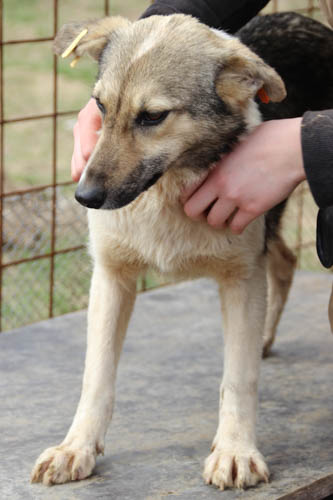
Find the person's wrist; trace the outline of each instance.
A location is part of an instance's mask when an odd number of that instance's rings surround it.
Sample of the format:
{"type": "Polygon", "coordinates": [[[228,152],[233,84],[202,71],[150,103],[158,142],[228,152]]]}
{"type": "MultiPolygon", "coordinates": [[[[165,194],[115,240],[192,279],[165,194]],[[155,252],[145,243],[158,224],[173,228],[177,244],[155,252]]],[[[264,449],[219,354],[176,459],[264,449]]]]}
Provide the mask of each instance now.
{"type": "Polygon", "coordinates": [[[299,184],[306,179],[303,161],[302,147],[301,140],[301,126],[302,120],[301,116],[296,118],[292,118],[288,120],[289,124],[288,129],[288,135],[290,139],[290,144],[292,144],[294,149],[293,159],[293,163],[291,166],[292,183],[293,182],[295,188],[299,184]]]}

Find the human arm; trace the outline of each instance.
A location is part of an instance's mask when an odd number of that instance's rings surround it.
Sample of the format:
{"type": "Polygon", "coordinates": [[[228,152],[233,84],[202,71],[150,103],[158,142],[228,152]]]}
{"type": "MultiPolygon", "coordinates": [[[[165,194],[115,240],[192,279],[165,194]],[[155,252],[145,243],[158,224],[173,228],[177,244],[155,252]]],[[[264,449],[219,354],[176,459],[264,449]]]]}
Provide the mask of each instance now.
{"type": "Polygon", "coordinates": [[[228,223],[231,230],[235,233],[241,233],[248,223],[285,199],[302,180],[307,179],[314,198],[320,208],[317,219],[317,253],[322,264],[329,269],[333,264],[333,109],[319,112],[308,112],[304,114],[302,122],[300,118],[265,122],[261,125],[229,155],[221,160],[200,186],[193,186],[183,194],[182,199],[186,214],[195,219],[207,218],[207,222],[215,227],[221,227],[228,223]]]}
{"type": "Polygon", "coordinates": [[[302,180],[307,179],[312,193],[319,208],[325,208],[333,205],[333,109],[319,112],[306,112],[303,118],[269,121],[262,124],[230,153],[219,162],[200,186],[193,186],[183,194],[182,199],[186,214],[194,219],[206,217],[208,223],[215,227],[223,227],[231,215],[230,229],[236,233],[242,232],[247,224],[286,198],[302,180]]]}
{"type": "Polygon", "coordinates": [[[303,165],[301,143],[301,118],[274,120],[263,123],[258,127],[246,138],[237,145],[233,152],[223,157],[209,173],[207,177],[200,186],[193,186],[182,194],[185,213],[193,219],[207,218],[207,223],[214,227],[223,227],[228,223],[231,230],[237,234],[243,231],[247,224],[286,198],[305,177],[303,165]]]}

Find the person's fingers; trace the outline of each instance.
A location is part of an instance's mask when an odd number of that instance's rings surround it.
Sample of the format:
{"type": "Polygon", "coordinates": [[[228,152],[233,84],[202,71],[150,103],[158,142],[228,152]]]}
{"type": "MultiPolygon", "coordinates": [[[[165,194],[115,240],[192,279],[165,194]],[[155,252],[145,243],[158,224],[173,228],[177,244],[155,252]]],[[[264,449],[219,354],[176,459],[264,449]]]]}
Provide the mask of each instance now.
{"type": "Polygon", "coordinates": [[[193,219],[198,219],[215,201],[217,197],[215,185],[207,180],[201,185],[187,201],[184,206],[184,210],[187,216],[193,219]]]}
{"type": "Polygon", "coordinates": [[[215,228],[220,228],[225,227],[228,222],[228,220],[234,212],[238,209],[233,201],[224,199],[218,198],[215,203],[211,207],[207,216],[207,221],[209,225],[215,228]]]}
{"type": "Polygon", "coordinates": [[[95,99],[90,99],[84,108],[80,112],[76,123],[73,130],[74,138],[74,147],[71,164],[71,173],[73,181],[78,181],[93,151],[98,140],[98,136],[96,132],[101,128],[102,121],[100,113],[96,104],[95,99]]]}
{"type": "Polygon", "coordinates": [[[82,155],[80,137],[79,131],[78,124],[76,124],[73,129],[74,141],[74,149],[72,157],[71,166],[71,175],[73,180],[77,182],[80,178],[86,163],[82,155]]]}
{"type": "Polygon", "coordinates": [[[257,217],[251,213],[244,211],[238,210],[232,218],[229,225],[230,230],[235,234],[241,234],[247,225],[251,222],[257,217]]]}
{"type": "Polygon", "coordinates": [[[204,182],[209,174],[208,170],[198,181],[193,183],[188,186],[184,187],[181,193],[180,198],[181,203],[184,205],[189,198],[193,195],[195,191],[197,191],[204,182]]]}
{"type": "Polygon", "coordinates": [[[74,154],[72,155],[71,164],[71,177],[74,182],[78,182],[80,179],[80,175],[81,177],[79,170],[77,170],[75,165],[74,154]]]}
{"type": "Polygon", "coordinates": [[[84,109],[79,113],[78,120],[78,124],[80,140],[80,145],[83,159],[87,162],[98,140],[98,136],[96,132],[101,129],[102,121],[101,115],[94,99],[91,99],[84,109]]]}

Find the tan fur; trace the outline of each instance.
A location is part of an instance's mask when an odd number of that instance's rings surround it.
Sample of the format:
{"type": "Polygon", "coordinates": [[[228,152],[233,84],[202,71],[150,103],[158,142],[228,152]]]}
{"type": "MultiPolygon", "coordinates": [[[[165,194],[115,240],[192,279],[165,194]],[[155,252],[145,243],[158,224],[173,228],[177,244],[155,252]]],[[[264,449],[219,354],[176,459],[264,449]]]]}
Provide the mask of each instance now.
{"type": "MultiPolygon", "coordinates": [[[[88,476],[92,473],[97,453],[103,452],[106,431],[112,415],[116,370],[128,322],[135,300],[137,275],[149,267],[177,279],[210,276],[218,282],[225,326],[225,352],[224,373],[220,394],[219,424],[211,453],[205,462],[204,479],[222,489],[235,486],[241,488],[268,480],[268,468],[256,447],[255,436],[256,398],[266,307],[266,263],[263,216],[257,219],[238,237],[226,229],[217,231],[203,222],[195,222],[186,217],[179,199],[183,187],[199,179],[208,167],[211,150],[218,156],[223,141],[227,147],[233,139],[252,130],[261,120],[253,98],[262,85],[273,101],[282,99],[285,93],[282,81],[274,71],[238,41],[226,35],[217,34],[190,17],[177,15],[168,17],[153,17],[133,24],[114,18],[87,24],[89,31],[75,49],[76,56],[86,52],[100,59],[100,77],[93,92],[106,109],[101,136],[82,177],[77,192],[83,201],[88,193],[103,193],[102,208],[118,208],[114,210],[89,210],[90,252],[94,260],[88,319],[88,342],[82,394],[74,421],[62,445],[46,450],[38,459],[32,474],[32,481],[46,484],[59,483],[88,476]],[[165,112],[169,112],[158,126],[142,126],[142,113],[165,112]],[[147,180],[155,184],[146,191],[147,180]],[[155,174],[162,176],[156,183],[155,174]]],[[[64,27],[57,38],[54,46],[60,54],[85,24],[64,27]]],[[[277,273],[276,286],[285,286],[277,273]]],[[[273,250],[271,259],[278,260],[273,250]]],[[[281,246],[275,250],[281,254],[281,246]]]]}
{"type": "Polygon", "coordinates": [[[217,85],[217,90],[226,101],[231,105],[234,110],[244,106],[248,103],[249,99],[254,97],[259,89],[263,87],[271,101],[281,101],[286,95],[283,83],[274,70],[262,62],[259,57],[255,55],[248,49],[244,46],[240,47],[237,40],[228,40],[230,54],[227,68],[222,70],[218,78],[217,85]],[[234,91],[237,87],[237,92],[234,91]]]}

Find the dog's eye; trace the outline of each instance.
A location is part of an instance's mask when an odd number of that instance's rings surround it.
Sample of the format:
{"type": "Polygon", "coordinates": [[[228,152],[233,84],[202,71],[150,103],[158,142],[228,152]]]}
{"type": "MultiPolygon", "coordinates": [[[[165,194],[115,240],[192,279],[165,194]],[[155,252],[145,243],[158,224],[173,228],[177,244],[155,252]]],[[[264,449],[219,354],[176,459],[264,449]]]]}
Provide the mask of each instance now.
{"type": "Polygon", "coordinates": [[[165,120],[165,119],[169,113],[169,111],[165,111],[161,112],[157,112],[155,113],[148,112],[144,112],[140,113],[137,119],[138,124],[142,126],[152,126],[160,124],[161,122],[165,120]]]}
{"type": "Polygon", "coordinates": [[[96,97],[95,99],[97,106],[103,115],[107,112],[106,111],[104,105],[100,102],[99,98],[96,97]]]}

